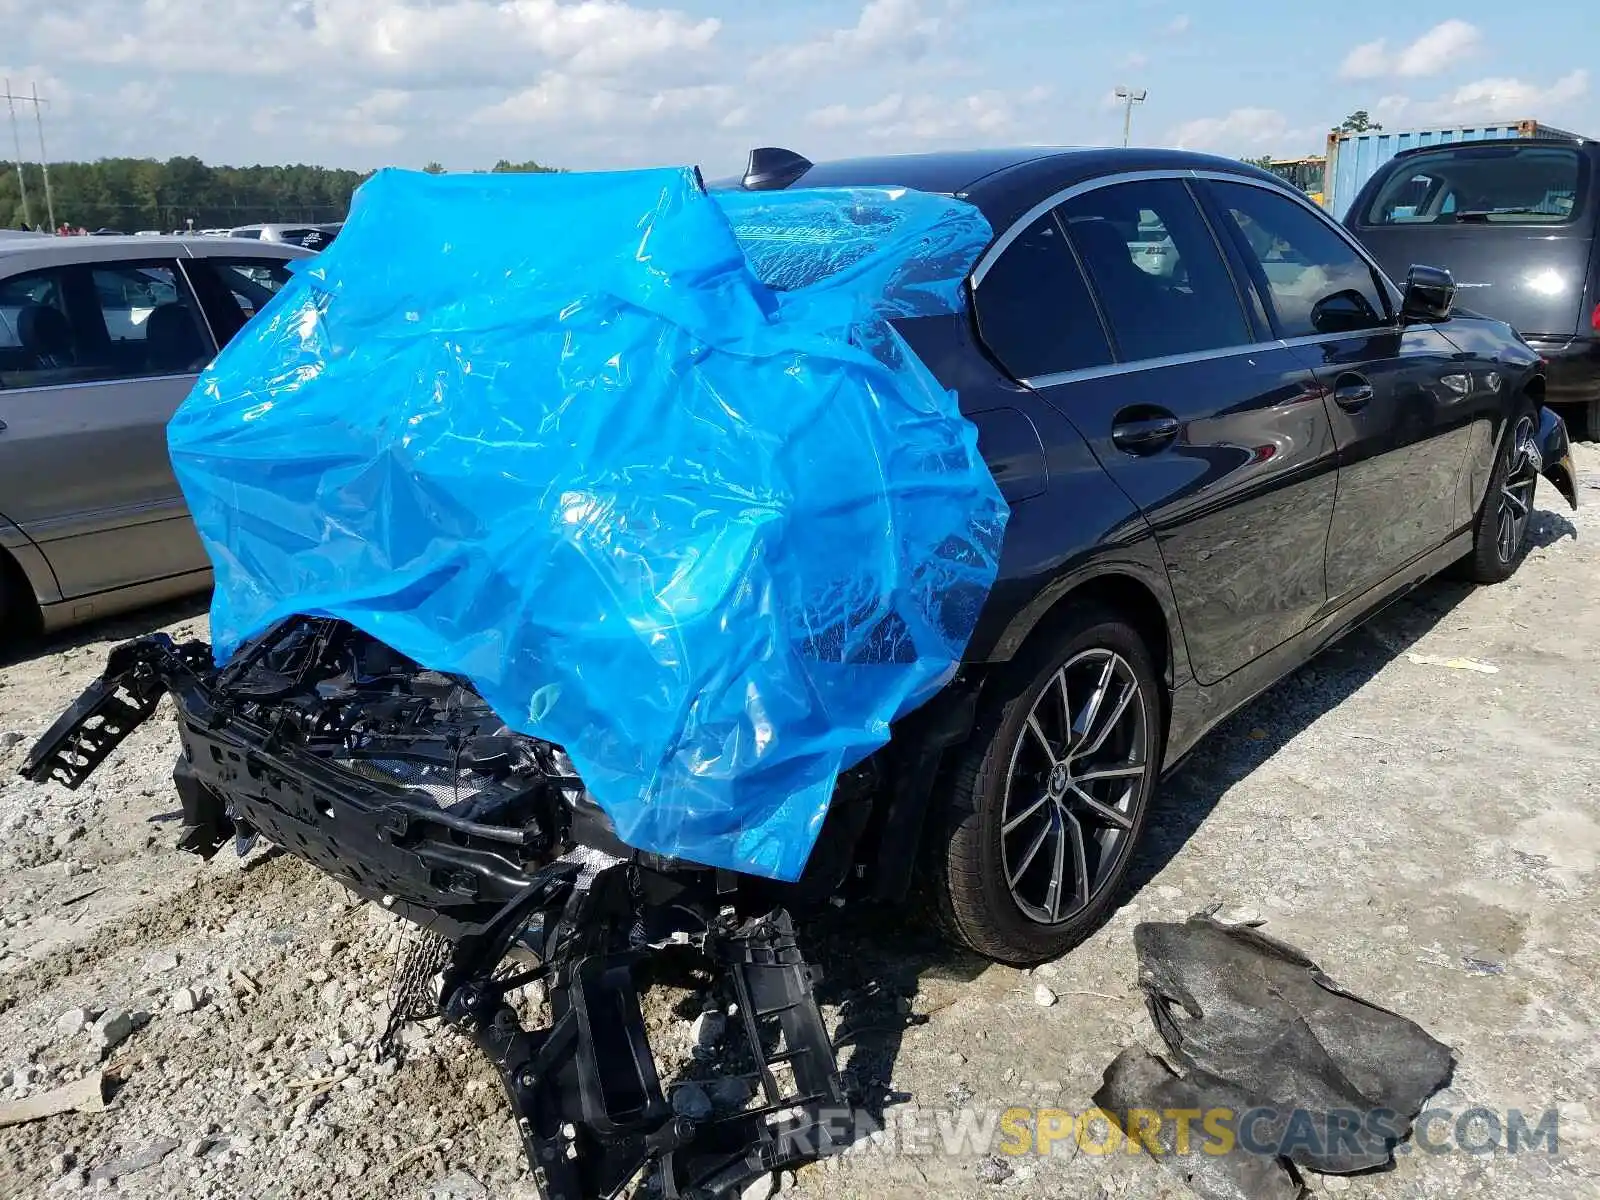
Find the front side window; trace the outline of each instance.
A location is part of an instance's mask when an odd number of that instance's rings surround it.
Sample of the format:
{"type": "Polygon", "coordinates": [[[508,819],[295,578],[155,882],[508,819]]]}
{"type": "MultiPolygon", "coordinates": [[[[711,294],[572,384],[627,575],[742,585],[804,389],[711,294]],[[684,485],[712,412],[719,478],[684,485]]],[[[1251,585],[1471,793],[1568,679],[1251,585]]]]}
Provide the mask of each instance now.
{"type": "Polygon", "coordinates": [[[1576,149],[1534,143],[1524,146],[1476,146],[1465,144],[1407,158],[1379,188],[1362,219],[1365,225],[1562,224],[1575,219],[1583,163],[1576,149]]]}
{"type": "Polygon", "coordinates": [[[1006,247],[974,291],[974,305],[980,334],[986,346],[1012,376],[1021,380],[1111,363],[1110,348],[1082,275],[1053,215],[1048,213],[1030,225],[1006,247]]]}
{"type": "Polygon", "coordinates": [[[195,304],[174,262],[136,262],[77,266],[38,272],[0,282],[0,388],[41,387],[187,374],[197,371],[211,355],[210,345],[195,304]]]}
{"type": "Polygon", "coordinates": [[[210,262],[218,271],[246,319],[250,318],[287,284],[291,275],[285,262],[267,259],[249,259],[227,260],[214,259],[210,262]]]}
{"type": "Polygon", "coordinates": [[[1275,316],[1279,335],[1286,338],[1359,331],[1388,325],[1388,310],[1370,266],[1337,230],[1295,201],[1259,187],[1215,181],[1209,185],[1240,246],[1258,270],[1257,287],[1264,286],[1275,316]]]}
{"type": "Polygon", "coordinates": [[[1110,328],[1119,360],[1133,361],[1245,346],[1253,340],[1232,278],[1210,230],[1185,185],[1178,180],[1148,180],[1098,188],[1063,203],[1058,212],[1088,274],[1110,328]]]}

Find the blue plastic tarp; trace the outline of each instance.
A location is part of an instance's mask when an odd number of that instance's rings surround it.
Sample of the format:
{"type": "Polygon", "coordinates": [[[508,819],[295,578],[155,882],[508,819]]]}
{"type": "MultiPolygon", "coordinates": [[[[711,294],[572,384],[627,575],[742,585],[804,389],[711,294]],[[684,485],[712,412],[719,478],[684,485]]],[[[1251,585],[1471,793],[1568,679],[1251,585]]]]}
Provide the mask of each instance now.
{"type": "Polygon", "coordinates": [[[385,170],[361,187],[338,241],[296,274],[207,369],[168,427],[171,459],[216,573],[211,629],[219,662],[278,621],[296,614],[341,618],[430,668],[467,677],[510,728],[561,744],[624,841],[641,850],[780,879],[799,877],[840,773],[886,742],[889,722],[934,694],[954,672],[994,578],[1007,510],[956,402],[901,340],[888,318],[948,314],[962,305],[962,281],[991,235],[981,213],[959,200],[891,188],[707,194],[689,169],[591,174],[433,176],[385,170]]]}

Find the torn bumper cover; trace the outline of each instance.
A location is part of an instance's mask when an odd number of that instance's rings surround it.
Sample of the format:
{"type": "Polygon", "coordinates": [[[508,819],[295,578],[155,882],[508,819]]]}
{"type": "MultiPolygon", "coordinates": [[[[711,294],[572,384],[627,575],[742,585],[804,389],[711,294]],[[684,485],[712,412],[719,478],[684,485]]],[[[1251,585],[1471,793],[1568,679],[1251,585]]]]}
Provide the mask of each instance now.
{"type": "Polygon", "coordinates": [[[179,845],[208,858],[231,838],[246,843],[259,834],[444,938],[431,1011],[471,1038],[494,1064],[503,1081],[534,1178],[550,1200],[611,1197],[640,1182],[660,1197],[724,1196],[755,1178],[842,1149],[854,1121],[791,920],[784,911],[743,912],[730,874],[629,850],[618,842],[558,746],[509,731],[465,680],[428,671],[340,621],[295,619],[277,626],[218,671],[205,644],[150,635],[114,649],[106,671],[37,743],[22,769],[25,777],[77,787],[170,694],[176,705],[183,750],[174,774],[185,818],[179,845]],[[665,1097],[641,1012],[637,969],[668,949],[699,952],[711,968],[720,1003],[735,1005],[760,1094],[753,1105],[699,1121],[675,1112],[665,1097]],[[527,1029],[507,997],[534,982],[546,988],[549,1021],[527,1029]]]}

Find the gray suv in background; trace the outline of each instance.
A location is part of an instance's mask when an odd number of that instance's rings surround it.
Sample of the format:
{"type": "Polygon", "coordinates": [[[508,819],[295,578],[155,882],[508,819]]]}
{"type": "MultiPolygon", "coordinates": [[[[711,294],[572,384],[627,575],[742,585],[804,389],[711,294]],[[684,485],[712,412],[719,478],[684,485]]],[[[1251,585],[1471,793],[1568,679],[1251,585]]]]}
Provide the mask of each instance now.
{"type": "Polygon", "coordinates": [[[148,603],[202,590],[210,584],[210,567],[169,464],[166,424],[211,358],[288,279],[288,261],[311,252],[287,244],[169,237],[61,238],[43,236],[0,239],[0,634],[61,627],[148,603]]]}
{"type": "Polygon", "coordinates": [[[1393,278],[1403,278],[1412,263],[1434,264],[1453,273],[1459,308],[1510,323],[1548,363],[1545,402],[1562,413],[1576,437],[1600,441],[1600,195],[1600,142],[1576,138],[1487,140],[1413,149],[1400,153],[1371,177],[1347,212],[1344,223],[1393,278]]]}

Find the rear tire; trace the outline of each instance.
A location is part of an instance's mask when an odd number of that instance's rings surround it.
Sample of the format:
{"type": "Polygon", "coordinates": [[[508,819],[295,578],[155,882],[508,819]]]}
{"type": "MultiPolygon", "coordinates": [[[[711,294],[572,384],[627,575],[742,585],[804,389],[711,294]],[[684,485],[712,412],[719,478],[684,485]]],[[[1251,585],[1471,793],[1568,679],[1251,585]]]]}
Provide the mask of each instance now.
{"type": "Polygon", "coordinates": [[[1103,608],[1078,611],[1043,647],[1007,667],[995,681],[969,741],[941,780],[923,868],[935,913],[950,939],[996,961],[1024,967],[1059,957],[1097,928],[1118,894],[1145,820],[1162,759],[1164,705],[1150,651],[1135,628],[1103,608]]]}
{"type": "Polygon", "coordinates": [[[1537,434],[1538,420],[1534,407],[1524,399],[1515,409],[1492,470],[1489,485],[1475,522],[1473,549],[1463,564],[1467,578],[1483,585],[1507,580],[1519,564],[1533,512],[1533,501],[1539,473],[1527,449],[1537,434]]]}

